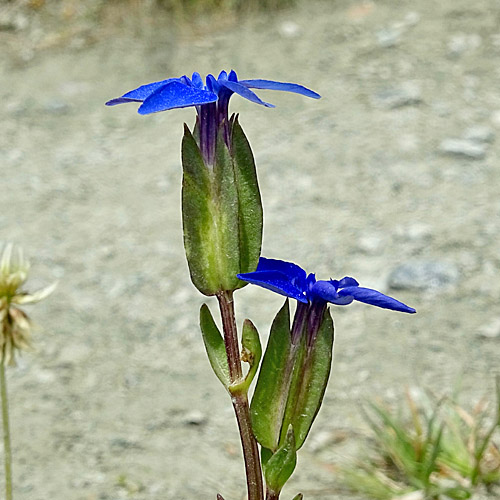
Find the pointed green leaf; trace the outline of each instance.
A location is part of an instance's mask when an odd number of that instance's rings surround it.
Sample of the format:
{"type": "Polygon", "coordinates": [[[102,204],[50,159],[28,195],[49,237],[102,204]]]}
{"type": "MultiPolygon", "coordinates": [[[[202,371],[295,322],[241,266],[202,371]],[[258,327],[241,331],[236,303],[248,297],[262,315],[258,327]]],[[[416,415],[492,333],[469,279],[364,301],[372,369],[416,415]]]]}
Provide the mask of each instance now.
{"type": "Polygon", "coordinates": [[[240,287],[241,281],[236,276],[240,270],[239,214],[238,192],[236,187],[233,164],[229,151],[224,141],[222,127],[218,134],[216,149],[216,156],[213,175],[213,196],[216,208],[216,222],[215,227],[218,249],[218,265],[222,290],[234,290],[240,287]]]}
{"type": "Polygon", "coordinates": [[[296,495],[292,500],[303,500],[303,495],[304,494],[300,493],[296,495]]]}
{"type": "MultiPolygon", "coordinates": [[[[292,379],[292,383],[283,421],[283,430],[291,424],[295,430],[296,444],[297,450],[302,446],[322,403],[331,368],[334,336],[334,325],[328,308],[324,314],[323,320],[312,348],[307,349],[305,345],[301,344],[292,379]]],[[[280,444],[286,438],[282,433],[280,444]]]]}
{"type": "Polygon", "coordinates": [[[295,469],[296,463],[296,453],[294,432],[292,426],[290,426],[286,434],[285,440],[283,444],[272,456],[266,463],[264,467],[264,477],[265,475],[267,489],[275,493],[279,493],[295,469]]]}
{"type": "Polygon", "coordinates": [[[220,288],[218,277],[218,270],[216,266],[218,249],[215,239],[216,235],[210,173],[204,162],[198,145],[186,125],[182,145],[182,158],[183,172],[182,195],[182,207],[184,243],[190,273],[193,284],[205,295],[214,295],[220,288]]]}
{"type": "Polygon", "coordinates": [[[263,447],[261,447],[261,462],[262,466],[266,466],[265,465],[270,458],[272,457],[273,453],[272,451],[267,448],[263,447]]]}
{"type": "Polygon", "coordinates": [[[286,377],[286,369],[291,350],[290,329],[290,320],[289,303],[287,299],[273,321],[267,346],[262,363],[254,395],[251,404],[252,427],[257,440],[262,446],[271,450],[277,450],[282,424],[283,414],[286,402],[287,390],[283,391],[283,382],[286,377]]]}
{"type": "MultiPolygon", "coordinates": [[[[262,349],[258,332],[253,323],[248,319],[246,319],[243,324],[242,335],[242,347],[241,360],[249,364],[249,369],[243,382],[238,385],[238,389],[247,392],[254,378],[258,368],[262,354],[262,349]]],[[[230,391],[234,393],[232,386],[230,391]]]]}
{"type": "Polygon", "coordinates": [[[230,384],[229,370],[226,351],[223,338],[215,322],[209,309],[206,304],[203,304],[200,310],[200,324],[202,335],[209,361],[214,372],[224,386],[228,388],[230,384]]]}
{"type": "MultiPolygon", "coordinates": [[[[250,145],[236,116],[232,125],[231,146],[231,155],[233,159],[234,171],[236,186],[238,192],[239,210],[240,261],[240,273],[252,272],[256,269],[260,255],[262,241],[263,219],[263,210],[254,159],[250,145]]],[[[245,286],[246,283],[242,282],[240,286],[245,286]]]]}

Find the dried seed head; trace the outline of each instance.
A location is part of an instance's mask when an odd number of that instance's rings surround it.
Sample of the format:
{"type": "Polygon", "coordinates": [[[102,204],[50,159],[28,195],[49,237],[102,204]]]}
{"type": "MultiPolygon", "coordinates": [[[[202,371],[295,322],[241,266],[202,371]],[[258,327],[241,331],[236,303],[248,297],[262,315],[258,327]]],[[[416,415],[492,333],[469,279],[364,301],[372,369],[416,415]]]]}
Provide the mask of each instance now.
{"type": "Polygon", "coordinates": [[[52,293],[56,287],[56,283],[31,294],[19,289],[27,280],[29,268],[29,262],[24,259],[22,251],[19,247],[14,258],[13,255],[14,246],[8,243],[4,248],[0,262],[0,361],[6,364],[15,365],[15,358],[16,350],[26,350],[31,348],[31,322],[27,314],[12,304],[18,305],[35,303],[43,299],[52,293]]]}

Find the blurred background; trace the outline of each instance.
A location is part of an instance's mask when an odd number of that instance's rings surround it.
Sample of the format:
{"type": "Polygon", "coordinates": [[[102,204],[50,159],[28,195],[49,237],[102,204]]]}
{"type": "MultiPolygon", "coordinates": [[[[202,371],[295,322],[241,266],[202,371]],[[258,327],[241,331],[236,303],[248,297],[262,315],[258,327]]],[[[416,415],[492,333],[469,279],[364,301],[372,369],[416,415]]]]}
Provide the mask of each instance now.
{"type": "MultiPolygon", "coordinates": [[[[500,8],[497,0],[313,0],[112,0],[0,0],[0,94],[3,105],[0,126],[0,241],[12,241],[23,246],[32,263],[29,290],[59,280],[59,287],[49,299],[29,310],[36,324],[34,353],[24,354],[17,367],[9,370],[16,498],[25,500],[206,499],[221,493],[227,500],[244,499],[245,488],[238,436],[229,400],[208,365],[198,329],[198,309],[205,300],[190,283],[182,245],[180,210],[180,144],[183,122],[195,123],[192,108],[139,117],[134,104],[107,109],[103,102],[145,83],[199,71],[203,75],[233,68],[241,79],[262,78],[300,83],[322,94],[319,102],[286,93],[259,92],[275,109],[262,108],[234,95],[230,110],[238,112],[256,157],[265,210],[264,256],[294,261],[323,279],[353,276],[362,284],[388,293],[418,309],[415,317],[355,304],[332,309],[336,325],[335,359],[325,401],[283,499],[302,491],[311,500],[355,498],[338,482],[338,468],[366,444],[360,403],[375,396],[397,405],[405,387],[430,389],[439,396],[459,388],[466,406],[492,393],[500,352],[500,172],[498,167],[500,122],[500,8]]],[[[238,321],[250,316],[265,339],[282,298],[258,288],[247,287],[236,293],[238,321]]]]}

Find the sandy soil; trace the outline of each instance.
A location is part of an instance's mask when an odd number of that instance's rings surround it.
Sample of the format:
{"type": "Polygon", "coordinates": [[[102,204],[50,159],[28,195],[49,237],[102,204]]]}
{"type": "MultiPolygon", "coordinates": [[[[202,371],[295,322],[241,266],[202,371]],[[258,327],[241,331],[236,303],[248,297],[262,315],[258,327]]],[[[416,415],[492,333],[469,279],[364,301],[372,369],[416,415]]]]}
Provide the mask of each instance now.
{"type": "MultiPolygon", "coordinates": [[[[134,11],[121,11],[91,31],[44,24],[43,16],[30,17],[13,31],[0,31],[0,92],[4,113],[0,125],[0,159],[3,171],[0,204],[0,239],[21,243],[33,261],[32,288],[59,280],[59,288],[50,299],[30,310],[36,323],[36,353],[27,353],[9,373],[17,500],[213,499],[219,490],[227,500],[244,499],[244,483],[238,436],[228,398],[209,368],[198,331],[197,311],[205,299],[191,286],[183,254],[179,208],[181,172],[178,155],[183,121],[194,122],[193,109],[140,117],[133,105],[105,109],[103,102],[143,83],[196,71],[204,73],[234,68],[242,78],[266,78],[303,83],[324,95],[319,102],[292,95],[260,94],[278,107],[266,110],[236,97],[232,101],[255,151],[265,206],[265,256],[293,260],[323,278],[353,275],[363,284],[385,290],[418,309],[416,317],[358,305],[333,310],[336,323],[335,361],[325,403],[283,499],[303,490],[308,500],[347,499],[335,477],[335,468],[364,443],[359,404],[368,397],[379,396],[397,402],[406,385],[426,387],[443,394],[461,384],[465,401],[471,403],[492,389],[494,373],[499,373],[500,311],[500,171],[498,167],[500,116],[500,16],[496,0],[304,2],[294,10],[242,20],[200,24],[188,29],[134,11]],[[423,261],[451,269],[444,280],[430,272],[402,291],[390,290],[390,276],[400,265],[417,266],[423,261]]],[[[236,295],[239,322],[249,315],[266,337],[269,323],[282,301],[264,290],[248,287],[236,295]]]]}

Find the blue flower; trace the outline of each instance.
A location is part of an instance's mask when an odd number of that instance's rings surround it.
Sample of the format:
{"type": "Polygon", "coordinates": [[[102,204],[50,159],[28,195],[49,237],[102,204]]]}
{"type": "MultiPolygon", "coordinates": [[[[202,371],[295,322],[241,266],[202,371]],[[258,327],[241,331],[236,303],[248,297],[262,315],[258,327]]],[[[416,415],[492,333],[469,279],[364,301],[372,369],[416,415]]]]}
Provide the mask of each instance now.
{"type": "Polygon", "coordinates": [[[308,274],[297,265],[289,262],[261,257],[256,271],[249,273],[239,274],[237,278],[271,290],[281,295],[295,299],[304,304],[322,304],[331,303],[337,305],[347,305],[356,300],[357,301],[383,308],[408,313],[416,313],[414,309],[395,299],[372,289],[361,287],[355,279],[350,277],[345,277],[340,280],[331,280],[327,281],[317,280],[314,274],[308,274]]]}
{"type": "Polygon", "coordinates": [[[223,70],[216,79],[210,73],[206,78],[205,86],[199,73],[193,73],[192,78],[185,76],[178,78],[172,78],[144,85],[106,103],[109,106],[131,102],[138,102],[142,103],[138,110],[139,113],[144,115],[176,108],[199,106],[221,101],[227,110],[227,103],[231,95],[235,93],[255,103],[268,107],[275,107],[262,100],[253,92],[250,88],[284,91],[296,93],[317,99],[321,96],[301,85],[260,79],[238,80],[236,73],[232,70],[229,75],[223,70]]]}
{"type": "Polygon", "coordinates": [[[172,78],[144,85],[106,103],[106,105],[111,106],[124,103],[135,102],[141,103],[138,109],[139,114],[145,115],[177,108],[196,107],[200,126],[200,148],[206,163],[212,165],[214,160],[216,139],[219,128],[224,123],[224,138],[229,147],[229,128],[228,109],[230,97],[235,93],[252,102],[267,107],[275,106],[262,100],[250,88],[263,89],[291,92],[318,99],[320,95],[301,85],[260,79],[239,80],[233,69],[228,75],[224,70],[220,73],[217,79],[209,73],[204,84],[199,72],[193,73],[192,78],[185,76],[178,78],[172,78]]]}

